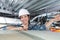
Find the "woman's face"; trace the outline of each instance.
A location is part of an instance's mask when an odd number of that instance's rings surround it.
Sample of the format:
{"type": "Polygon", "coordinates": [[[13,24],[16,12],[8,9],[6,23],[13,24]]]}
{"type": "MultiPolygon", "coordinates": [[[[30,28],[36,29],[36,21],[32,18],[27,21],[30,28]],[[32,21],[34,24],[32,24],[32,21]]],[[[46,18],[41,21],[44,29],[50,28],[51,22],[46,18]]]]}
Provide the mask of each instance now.
{"type": "Polygon", "coordinates": [[[19,17],[21,18],[20,19],[23,23],[24,24],[28,23],[29,19],[29,16],[27,15],[23,15],[19,17]]]}

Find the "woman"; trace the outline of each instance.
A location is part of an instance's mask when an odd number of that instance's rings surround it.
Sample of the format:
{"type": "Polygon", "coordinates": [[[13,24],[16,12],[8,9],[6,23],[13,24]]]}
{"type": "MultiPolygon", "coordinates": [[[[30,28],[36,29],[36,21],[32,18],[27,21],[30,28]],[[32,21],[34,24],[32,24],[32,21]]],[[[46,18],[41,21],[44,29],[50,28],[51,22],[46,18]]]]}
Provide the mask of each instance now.
{"type": "Polygon", "coordinates": [[[28,10],[24,9],[21,9],[19,12],[19,17],[22,22],[22,25],[19,27],[13,27],[11,26],[6,28],[9,30],[46,30],[46,29],[45,25],[34,25],[30,24],[29,19],[30,21],[30,12],[29,14],[28,10]]]}
{"type": "Polygon", "coordinates": [[[6,29],[15,30],[44,30],[49,29],[51,24],[55,21],[59,21],[60,19],[60,15],[57,15],[53,18],[55,19],[52,19],[48,22],[44,23],[46,24],[40,25],[34,25],[30,24],[29,19],[30,21],[30,12],[29,14],[28,10],[24,9],[21,9],[19,12],[19,17],[22,22],[22,23],[21,27],[11,27],[11,26],[6,29]]]}

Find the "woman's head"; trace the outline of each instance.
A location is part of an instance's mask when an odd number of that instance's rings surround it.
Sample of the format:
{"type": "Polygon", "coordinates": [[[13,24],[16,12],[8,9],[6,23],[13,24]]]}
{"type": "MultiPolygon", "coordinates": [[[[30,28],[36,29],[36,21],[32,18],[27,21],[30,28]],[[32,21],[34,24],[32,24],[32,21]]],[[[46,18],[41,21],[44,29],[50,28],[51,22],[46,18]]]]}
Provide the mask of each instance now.
{"type": "Polygon", "coordinates": [[[28,15],[23,15],[19,17],[21,18],[20,19],[23,23],[24,24],[28,23],[30,19],[30,16],[28,15]]]}
{"type": "Polygon", "coordinates": [[[30,13],[29,14],[28,10],[24,9],[21,9],[19,12],[19,15],[20,19],[24,25],[25,24],[28,23],[30,19],[30,15],[29,17],[30,13]]]}

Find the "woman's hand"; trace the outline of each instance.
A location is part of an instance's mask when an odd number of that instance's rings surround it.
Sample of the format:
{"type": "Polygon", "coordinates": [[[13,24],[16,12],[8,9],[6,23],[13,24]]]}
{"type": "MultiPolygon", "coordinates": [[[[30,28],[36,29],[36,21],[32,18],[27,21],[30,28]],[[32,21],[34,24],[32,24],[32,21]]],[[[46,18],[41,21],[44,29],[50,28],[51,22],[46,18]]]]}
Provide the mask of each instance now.
{"type": "Polygon", "coordinates": [[[23,27],[18,27],[18,30],[22,31],[23,29],[23,27]]]}
{"type": "Polygon", "coordinates": [[[23,28],[26,32],[28,30],[28,26],[24,26],[23,28]]]}
{"type": "Polygon", "coordinates": [[[53,21],[60,21],[60,14],[56,15],[54,18],[55,20],[53,21]]]}
{"type": "Polygon", "coordinates": [[[55,19],[51,19],[50,21],[45,23],[46,27],[49,28],[51,24],[55,21],[55,19]]]}

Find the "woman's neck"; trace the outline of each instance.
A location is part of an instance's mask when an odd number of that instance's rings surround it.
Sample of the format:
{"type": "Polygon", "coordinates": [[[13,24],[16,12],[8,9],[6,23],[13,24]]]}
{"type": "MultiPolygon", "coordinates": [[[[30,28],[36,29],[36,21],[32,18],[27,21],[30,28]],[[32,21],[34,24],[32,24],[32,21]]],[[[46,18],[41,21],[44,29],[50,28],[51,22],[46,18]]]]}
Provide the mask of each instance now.
{"type": "Polygon", "coordinates": [[[24,25],[28,26],[29,23],[25,23],[24,25]]]}

